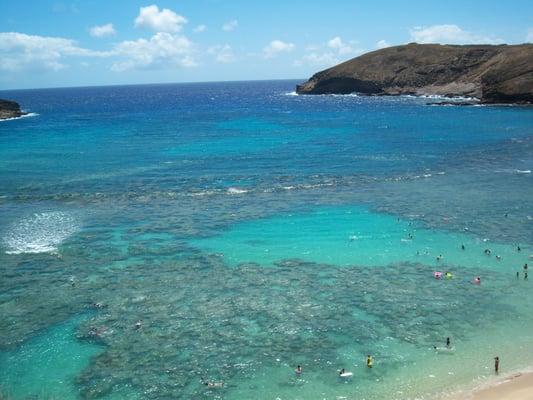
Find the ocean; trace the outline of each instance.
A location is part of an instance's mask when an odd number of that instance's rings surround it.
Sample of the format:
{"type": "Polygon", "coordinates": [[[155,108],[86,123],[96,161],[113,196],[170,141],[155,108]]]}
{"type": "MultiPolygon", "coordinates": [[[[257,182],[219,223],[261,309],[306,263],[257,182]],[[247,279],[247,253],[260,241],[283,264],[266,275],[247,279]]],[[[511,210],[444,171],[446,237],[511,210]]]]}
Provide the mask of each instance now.
{"type": "Polygon", "coordinates": [[[492,382],[494,356],[500,356],[502,374],[532,368],[533,278],[525,279],[524,263],[533,263],[533,108],[524,106],[429,106],[438,99],[410,97],[299,96],[294,93],[295,81],[253,82],[203,83],[1,91],[0,97],[18,101],[32,116],[0,123],[0,394],[10,399],[329,399],[432,399],[492,382]],[[451,272],[452,279],[435,279],[434,272],[451,272]],[[339,378],[341,368],[354,374],[351,378],[339,378]],[[366,355],[373,355],[373,368],[366,368],[366,355]],[[445,349],[446,337],[451,338],[451,350],[445,349]]]}

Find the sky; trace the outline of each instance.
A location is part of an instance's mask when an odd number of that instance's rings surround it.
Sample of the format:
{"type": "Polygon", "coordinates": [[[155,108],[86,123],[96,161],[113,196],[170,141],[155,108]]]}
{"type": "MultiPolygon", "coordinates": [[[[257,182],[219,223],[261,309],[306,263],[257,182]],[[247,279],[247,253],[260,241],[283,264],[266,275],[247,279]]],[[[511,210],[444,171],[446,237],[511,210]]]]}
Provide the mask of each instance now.
{"type": "Polygon", "coordinates": [[[0,0],[0,89],[59,87],[156,83],[276,79],[304,79],[316,72],[370,51],[411,42],[451,44],[481,43],[488,44],[513,44],[533,42],[533,0],[410,1],[288,0],[257,1],[253,0],[172,0],[124,1],[112,0],[54,1],[40,0],[15,2],[0,0]]]}

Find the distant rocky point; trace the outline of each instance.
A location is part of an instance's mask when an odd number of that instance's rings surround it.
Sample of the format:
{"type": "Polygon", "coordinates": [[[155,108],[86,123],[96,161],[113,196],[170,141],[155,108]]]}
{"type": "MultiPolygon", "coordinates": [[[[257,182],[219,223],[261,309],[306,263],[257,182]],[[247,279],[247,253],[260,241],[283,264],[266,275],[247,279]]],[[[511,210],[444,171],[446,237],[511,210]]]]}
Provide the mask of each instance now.
{"type": "Polygon", "coordinates": [[[533,103],[533,44],[513,45],[454,45],[420,44],[411,43],[370,52],[315,74],[306,82],[296,87],[297,94],[343,94],[356,93],[368,95],[436,95],[452,97],[475,97],[482,103],[533,103]]]}
{"type": "Polygon", "coordinates": [[[17,102],[9,100],[0,99],[0,120],[4,119],[20,117],[28,113],[21,111],[20,106],[17,102]]]}

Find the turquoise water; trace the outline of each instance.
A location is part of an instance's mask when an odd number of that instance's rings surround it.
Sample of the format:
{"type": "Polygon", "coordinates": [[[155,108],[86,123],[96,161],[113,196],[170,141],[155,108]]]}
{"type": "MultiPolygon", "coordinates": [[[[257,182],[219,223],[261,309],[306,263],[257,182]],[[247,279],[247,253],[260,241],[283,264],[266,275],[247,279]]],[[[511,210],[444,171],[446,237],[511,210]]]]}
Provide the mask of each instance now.
{"type": "Polygon", "coordinates": [[[96,354],[102,351],[101,347],[76,340],[76,328],[84,318],[74,317],[71,319],[58,325],[52,326],[13,350],[0,353],[0,363],[3,367],[0,371],[0,380],[8,398],[26,398],[32,396],[48,398],[77,398],[79,393],[76,383],[76,378],[96,354]]]}
{"type": "Polygon", "coordinates": [[[403,220],[389,215],[372,213],[362,207],[339,207],[337,208],[321,208],[309,213],[294,214],[290,213],[263,220],[252,221],[239,224],[226,231],[223,235],[192,241],[191,244],[207,251],[223,255],[225,261],[231,266],[246,262],[254,262],[264,265],[271,265],[283,259],[298,259],[303,261],[333,264],[343,266],[354,265],[374,267],[403,262],[421,263],[435,269],[469,267],[485,268],[503,271],[520,271],[532,249],[525,247],[519,253],[515,245],[496,243],[467,234],[433,230],[421,227],[415,222],[403,220]],[[492,252],[490,257],[484,253],[487,248],[492,252]]]}
{"type": "Polygon", "coordinates": [[[529,351],[533,329],[531,281],[524,279],[523,264],[533,261],[533,182],[533,111],[527,107],[442,107],[426,105],[427,99],[342,96],[293,96],[294,81],[57,89],[3,92],[0,97],[13,98],[38,116],[0,123],[0,391],[9,398],[114,399],[222,398],[227,399],[430,399],[487,382],[491,380],[493,356],[499,355],[504,373],[533,367],[533,354],[529,351]],[[449,336],[456,351],[450,354],[435,353],[433,346],[442,346],[449,336]],[[434,271],[452,271],[452,280],[435,280],[434,271]],[[341,367],[354,373],[352,380],[338,380],[341,367]],[[374,355],[374,369],[365,367],[366,354],[374,355]],[[204,381],[223,382],[223,387],[207,387],[204,381]],[[304,368],[301,377],[293,374],[297,364],[304,368]],[[481,286],[471,283],[479,275],[481,286]]]}

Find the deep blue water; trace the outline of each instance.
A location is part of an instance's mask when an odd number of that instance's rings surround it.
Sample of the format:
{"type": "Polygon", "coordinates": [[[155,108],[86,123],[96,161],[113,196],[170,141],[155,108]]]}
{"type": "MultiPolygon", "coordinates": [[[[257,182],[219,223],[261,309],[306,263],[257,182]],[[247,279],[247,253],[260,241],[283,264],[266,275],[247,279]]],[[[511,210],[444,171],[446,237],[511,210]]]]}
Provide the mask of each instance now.
{"type": "MultiPolygon", "coordinates": [[[[6,323],[0,327],[0,366],[17,357],[21,345],[29,364],[52,363],[44,357],[48,331],[82,353],[73,370],[80,372],[54,396],[110,397],[137,396],[155,398],[220,395],[197,384],[206,373],[231,383],[223,398],[248,398],[259,392],[291,399],[293,384],[304,398],[318,392],[325,398],[346,394],[328,383],[285,383],[271,363],[258,359],[261,352],[293,357],[309,365],[315,348],[325,362],[314,360],[317,371],[325,369],[328,361],[343,359],[346,340],[340,332],[312,328],[293,343],[273,326],[311,318],[304,309],[291,316],[284,301],[268,303],[269,289],[300,279],[297,296],[330,290],[350,307],[354,300],[331,288],[328,282],[349,273],[358,285],[375,287],[374,277],[364,269],[370,260],[385,260],[383,268],[406,268],[404,286],[414,285],[424,274],[421,265],[432,269],[436,241],[455,265],[477,274],[486,262],[477,254],[455,254],[460,239],[480,251],[489,241],[504,255],[512,272],[528,259],[533,241],[532,219],[533,115],[532,107],[492,106],[427,106],[433,99],[405,97],[296,96],[293,92],[296,81],[267,81],[49,89],[0,92],[0,97],[16,100],[35,116],[0,123],[0,310],[6,323]],[[361,236],[356,229],[384,233],[383,239],[361,245],[361,266],[347,267],[359,249],[344,250],[337,236],[347,226],[346,236],[361,236]],[[273,272],[271,264],[291,257],[317,263],[332,275],[328,277],[304,269],[273,272]],[[415,249],[405,249],[405,231],[413,223],[421,229],[427,258],[415,258],[415,249]],[[128,340],[135,320],[151,321],[142,336],[128,340]],[[105,303],[105,309],[81,318],[94,301],[105,303]],[[294,213],[303,216],[287,228],[280,223],[294,213]],[[244,295],[254,303],[228,308],[244,295]],[[220,314],[213,314],[205,302],[213,297],[220,314]],[[401,230],[389,235],[396,217],[402,220],[401,230]],[[316,258],[302,254],[312,240],[316,258]],[[95,338],[90,329],[101,325],[106,333],[95,338]],[[387,247],[387,256],[374,256],[381,244],[387,247]],[[178,342],[181,352],[162,350],[178,342]],[[176,277],[176,292],[165,285],[176,277]],[[250,370],[229,367],[249,363],[250,370]],[[232,261],[223,261],[222,253],[232,254],[232,261]],[[236,266],[234,260],[256,263],[236,266]],[[249,342],[241,332],[258,338],[249,342]],[[161,359],[170,351],[175,358],[161,359]]],[[[361,306],[364,297],[357,300],[363,314],[336,321],[338,326],[349,331],[369,319],[383,320],[383,331],[359,332],[358,352],[367,347],[379,352],[385,337],[392,337],[394,356],[383,365],[381,378],[395,376],[403,362],[430,362],[421,352],[438,331],[448,335],[447,327],[419,316],[420,339],[396,337],[388,309],[361,306]]],[[[24,379],[28,387],[0,372],[0,381],[17,398],[44,390],[51,378],[31,372],[24,379]]],[[[475,326],[461,327],[474,317],[469,313],[449,322],[456,335],[467,341],[476,336],[475,326]]],[[[481,295],[452,292],[460,305],[473,298],[473,311],[488,309],[481,295]]],[[[516,303],[489,306],[491,317],[499,319],[516,303]]],[[[432,297],[393,293],[402,302],[424,302],[432,297]]],[[[380,398],[372,379],[357,390],[366,390],[369,398],[380,398]]],[[[474,378],[467,367],[459,382],[466,385],[474,378]]],[[[329,309],[318,316],[324,325],[333,318],[329,309]]],[[[491,274],[504,273],[499,264],[490,265],[491,274]]],[[[395,319],[406,310],[393,304],[395,319]]],[[[429,389],[409,386],[410,394],[429,389]]],[[[515,287],[509,290],[519,298],[523,294],[515,287]]],[[[329,303],[325,297],[317,307],[329,303]]],[[[521,359],[517,367],[530,362],[521,359]]]]}

